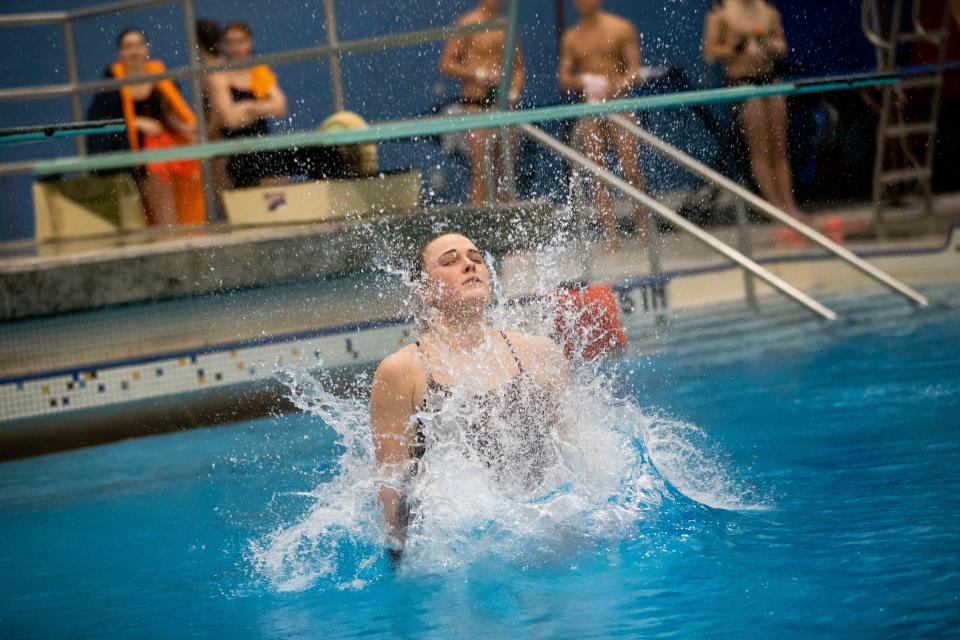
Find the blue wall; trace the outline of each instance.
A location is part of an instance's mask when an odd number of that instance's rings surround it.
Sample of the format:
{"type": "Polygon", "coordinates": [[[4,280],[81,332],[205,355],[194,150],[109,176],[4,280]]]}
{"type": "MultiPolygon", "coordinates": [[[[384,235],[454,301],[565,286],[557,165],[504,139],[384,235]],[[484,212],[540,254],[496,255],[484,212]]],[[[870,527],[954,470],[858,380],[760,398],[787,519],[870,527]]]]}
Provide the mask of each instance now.
{"type": "MultiPolygon", "coordinates": [[[[410,117],[425,112],[445,95],[452,95],[457,87],[442,80],[436,69],[441,43],[348,57],[343,65],[347,106],[373,121],[410,117]]],[[[873,55],[859,31],[859,3],[830,0],[782,0],[778,3],[792,48],[791,61],[807,75],[863,70],[873,65],[873,55]]],[[[704,14],[711,3],[707,0],[607,0],[605,7],[634,21],[642,35],[645,61],[649,64],[671,63],[685,69],[694,85],[709,86],[719,83],[719,75],[700,61],[700,41],[704,14]]],[[[82,80],[99,78],[115,53],[114,40],[118,31],[128,25],[142,26],[151,38],[154,56],[175,67],[186,64],[182,14],[179,5],[81,21],[76,32],[82,80]]],[[[321,0],[246,2],[247,9],[239,10],[234,0],[196,0],[197,15],[225,21],[242,20],[252,24],[260,53],[314,45],[325,41],[321,0]]],[[[432,27],[449,23],[473,5],[472,0],[338,0],[339,37],[344,40],[432,27]]],[[[61,35],[56,27],[30,27],[0,31],[0,46],[5,64],[0,65],[0,87],[67,82],[61,35]]],[[[523,101],[531,103],[557,102],[555,15],[553,0],[521,0],[520,37],[529,75],[523,101]]],[[[328,69],[325,61],[283,66],[276,70],[290,101],[290,119],[274,126],[277,132],[315,128],[331,110],[328,69]]],[[[32,208],[27,177],[1,178],[0,239],[32,236],[32,208]]],[[[0,126],[5,127],[71,120],[69,100],[61,99],[0,104],[0,126]]],[[[651,126],[693,152],[714,153],[697,122],[680,113],[653,114],[651,126]]],[[[386,168],[440,162],[435,146],[421,141],[383,144],[380,155],[386,168]]],[[[0,150],[0,162],[73,154],[70,141],[19,146],[0,150]]],[[[54,10],[89,6],[95,0],[4,0],[2,13],[54,10]]],[[[653,183],[666,187],[682,184],[685,178],[648,160],[645,165],[653,183]]],[[[576,18],[571,2],[566,0],[565,12],[568,24],[576,18]]]]}

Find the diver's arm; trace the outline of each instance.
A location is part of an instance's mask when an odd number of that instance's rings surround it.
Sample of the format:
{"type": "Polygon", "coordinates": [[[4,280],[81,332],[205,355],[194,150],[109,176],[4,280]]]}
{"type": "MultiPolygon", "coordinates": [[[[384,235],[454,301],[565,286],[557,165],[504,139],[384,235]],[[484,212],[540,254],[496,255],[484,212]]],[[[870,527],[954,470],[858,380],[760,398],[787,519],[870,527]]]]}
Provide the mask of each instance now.
{"type": "Polygon", "coordinates": [[[370,408],[371,424],[378,468],[386,479],[381,485],[379,493],[383,506],[384,518],[394,551],[402,551],[406,535],[406,523],[403,511],[402,485],[409,476],[411,464],[411,419],[413,412],[413,388],[408,359],[400,352],[385,359],[375,372],[371,391],[370,408]]]}

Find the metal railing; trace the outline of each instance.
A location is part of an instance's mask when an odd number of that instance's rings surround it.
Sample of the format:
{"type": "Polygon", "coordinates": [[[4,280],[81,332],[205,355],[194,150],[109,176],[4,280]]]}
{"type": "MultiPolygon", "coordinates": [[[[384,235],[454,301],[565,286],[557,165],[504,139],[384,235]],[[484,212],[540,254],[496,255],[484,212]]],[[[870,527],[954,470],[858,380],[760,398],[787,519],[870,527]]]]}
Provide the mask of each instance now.
{"type": "MultiPolygon", "coordinates": [[[[610,171],[593,162],[577,151],[536,127],[529,125],[521,125],[520,129],[529,137],[623,193],[677,228],[688,233],[711,249],[734,262],[784,295],[824,320],[837,320],[836,313],[798,289],[783,280],[748,257],[724,243],[663,204],[638,189],[610,171]]],[[[649,242],[656,243],[655,237],[651,237],[649,242]]]]}
{"type": "MultiPolygon", "coordinates": [[[[278,65],[327,58],[330,64],[332,93],[335,110],[342,110],[345,106],[340,58],[344,55],[378,51],[439,41],[470,34],[506,29],[508,42],[515,41],[518,0],[510,0],[509,19],[500,18],[476,24],[449,26],[341,42],[336,35],[336,14],[333,0],[324,0],[327,44],[270,54],[254,56],[248,59],[204,65],[199,58],[196,43],[194,0],[125,0],[69,11],[28,13],[0,15],[0,28],[61,24],[64,34],[68,83],[0,89],[0,101],[19,101],[70,96],[73,121],[83,120],[81,94],[107,91],[142,82],[144,78],[134,76],[125,78],[82,82],[78,78],[76,45],[72,26],[76,20],[123,11],[152,8],[170,4],[183,4],[188,65],[149,76],[153,80],[190,78],[199,144],[207,141],[201,78],[207,74],[262,65],[278,65]]],[[[34,165],[24,162],[0,163],[0,175],[29,172],[34,165]]],[[[209,162],[202,161],[207,211],[212,212],[214,207],[209,177],[210,173],[209,162]]],[[[85,139],[79,135],[75,140],[78,156],[86,155],[85,139]]],[[[512,46],[506,55],[502,69],[512,68],[512,46]]],[[[509,87],[509,76],[505,76],[500,87],[509,87]]]]}
{"type": "Polygon", "coordinates": [[[649,133],[630,120],[620,115],[607,116],[610,121],[636,137],[645,144],[709,181],[747,202],[756,210],[792,228],[811,241],[835,255],[844,262],[918,306],[926,306],[930,303],[927,298],[912,288],[887,274],[827,237],[738,184],[661,139],[649,133]]]}
{"type": "MultiPolygon", "coordinates": [[[[567,104],[518,110],[482,112],[458,116],[421,118],[375,123],[366,128],[331,132],[311,131],[227,140],[144,151],[129,151],[86,157],[68,157],[19,163],[18,171],[47,176],[82,171],[114,169],[170,160],[211,158],[218,156],[277,150],[293,147],[348,145],[446,134],[476,129],[508,127],[547,121],[611,115],[615,113],[683,108],[687,106],[736,102],[751,98],[845,90],[900,83],[900,78],[888,75],[867,74],[843,79],[829,78],[798,83],[784,83],[760,86],[752,85],[671,93],[590,103],[567,104]]],[[[0,164],[0,175],[8,173],[0,164]]]]}

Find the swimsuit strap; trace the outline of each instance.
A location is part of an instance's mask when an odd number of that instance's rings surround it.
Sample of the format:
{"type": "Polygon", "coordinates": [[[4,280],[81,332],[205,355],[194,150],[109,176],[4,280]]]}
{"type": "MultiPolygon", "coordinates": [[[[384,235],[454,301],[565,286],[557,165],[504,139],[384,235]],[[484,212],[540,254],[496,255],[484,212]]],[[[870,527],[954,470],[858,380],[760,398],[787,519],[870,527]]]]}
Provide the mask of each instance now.
{"type": "Polygon", "coordinates": [[[420,359],[426,373],[428,388],[444,388],[443,386],[436,382],[432,374],[426,354],[422,350],[419,339],[414,343],[420,359]]]}
{"type": "MultiPolygon", "coordinates": [[[[427,374],[428,384],[429,385],[445,388],[434,380],[428,361],[421,347],[420,341],[418,339],[414,344],[427,374]]],[[[500,330],[498,332],[506,344],[516,364],[520,374],[524,374],[524,368],[511,342],[504,331],[500,330]]]]}
{"type": "Polygon", "coordinates": [[[507,346],[518,368],[520,374],[524,373],[524,369],[520,360],[512,344],[508,338],[505,332],[501,330],[499,332],[507,346]]]}

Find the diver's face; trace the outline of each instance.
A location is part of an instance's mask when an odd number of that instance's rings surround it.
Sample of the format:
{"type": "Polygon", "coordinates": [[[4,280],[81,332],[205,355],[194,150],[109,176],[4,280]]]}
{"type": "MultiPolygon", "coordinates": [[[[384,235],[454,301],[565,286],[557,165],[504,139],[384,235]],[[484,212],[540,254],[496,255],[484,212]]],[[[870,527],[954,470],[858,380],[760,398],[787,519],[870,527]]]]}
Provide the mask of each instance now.
{"type": "Polygon", "coordinates": [[[460,310],[484,308],[490,300],[489,272],[477,247],[467,238],[458,234],[447,234],[435,239],[424,248],[423,259],[426,281],[425,302],[442,310],[460,310]]]}
{"type": "Polygon", "coordinates": [[[138,67],[144,65],[149,56],[149,46],[144,35],[136,31],[132,31],[123,36],[118,47],[118,58],[125,66],[138,67]]]}
{"type": "Polygon", "coordinates": [[[241,59],[251,57],[253,48],[253,40],[246,32],[240,29],[231,29],[224,34],[223,41],[223,49],[226,56],[230,59],[241,59]]]}
{"type": "Polygon", "coordinates": [[[581,15],[581,16],[590,15],[600,10],[602,4],[602,0],[574,0],[574,6],[581,15]]]}

